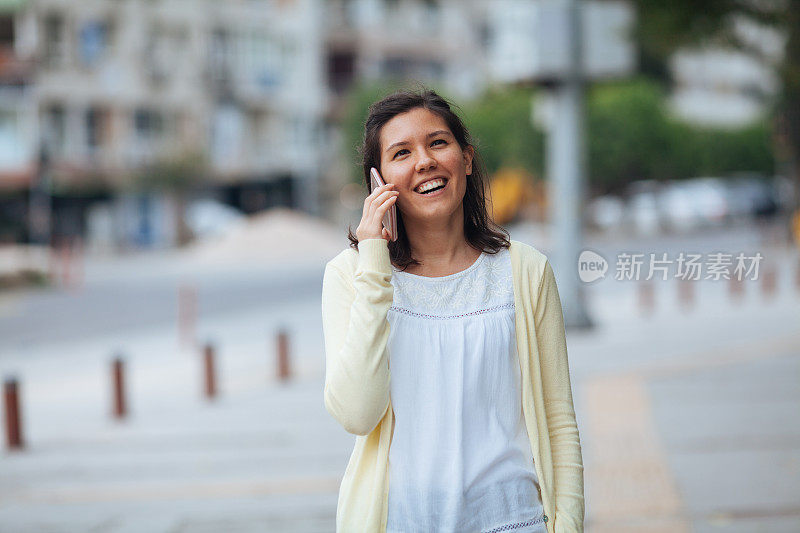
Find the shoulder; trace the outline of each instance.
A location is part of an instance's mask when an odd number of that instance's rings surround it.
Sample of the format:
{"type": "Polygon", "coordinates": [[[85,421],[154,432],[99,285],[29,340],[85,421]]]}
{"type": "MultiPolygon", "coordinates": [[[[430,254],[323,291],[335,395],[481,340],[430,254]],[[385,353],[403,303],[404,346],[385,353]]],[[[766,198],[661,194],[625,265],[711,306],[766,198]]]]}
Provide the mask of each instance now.
{"type": "Polygon", "coordinates": [[[353,248],[348,246],[327,262],[326,269],[331,268],[335,269],[344,274],[356,271],[355,270],[358,259],[358,251],[353,248]]]}
{"type": "Polygon", "coordinates": [[[525,265],[536,267],[543,269],[545,264],[548,260],[548,257],[538,249],[531,245],[517,240],[511,239],[511,246],[509,247],[509,251],[513,260],[525,265]]]}

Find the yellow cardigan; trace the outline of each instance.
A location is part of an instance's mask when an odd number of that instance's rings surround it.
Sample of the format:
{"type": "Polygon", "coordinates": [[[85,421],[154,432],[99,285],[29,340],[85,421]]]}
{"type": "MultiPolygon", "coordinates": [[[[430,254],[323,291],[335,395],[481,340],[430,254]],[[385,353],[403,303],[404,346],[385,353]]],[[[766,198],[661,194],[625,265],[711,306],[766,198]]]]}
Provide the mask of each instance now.
{"type": "MultiPolygon", "coordinates": [[[[326,264],[322,292],[322,312],[326,357],[324,403],[327,410],[348,432],[358,435],[340,487],[336,521],[338,533],[385,532],[388,509],[389,453],[394,427],[394,413],[391,405],[389,357],[387,345],[390,329],[387,314],[393,300],[392,272],[387,240],[374,238],[360,241],[358,251],[348,247],[326,264]]],[[[523,411],[538,479],[548,533],[583,532],[584,502],[582,451],[573,404],[561,303],[552,269],[546,256],[531,246],[511,239],[510,253],[514,288],[516,335],[522,378],[523,411]]]]}

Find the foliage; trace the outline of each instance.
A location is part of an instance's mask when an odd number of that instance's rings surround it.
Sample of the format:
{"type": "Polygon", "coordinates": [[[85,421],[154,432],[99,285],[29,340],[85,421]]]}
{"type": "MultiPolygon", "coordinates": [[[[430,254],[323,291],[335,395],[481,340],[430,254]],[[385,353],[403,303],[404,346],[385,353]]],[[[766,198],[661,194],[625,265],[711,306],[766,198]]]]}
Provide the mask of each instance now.
{"type": "Polygon", "coordinates": [[[759,120],[748,126],[736,129],[701,127],[689,124],[670,115],[666,105],[666,94],[659,84],[643,78],[593,85],[587,95],[587,131],[589,184],[596,193],[618,191],[632,181],[644,179],[662,180],[687,178],[702,175],[723,175],[730,172],[743,170],[772,173],[774,169],[768,121],[759,120]]]}
{"type": "Polygon", "coordinates": [[[492,175],[504,167],[518,167],[535,176],[542,176],[544,172],[544,134],[532,125],[531,116],[532,91],[522,88],[492,88],[474,102],[466,106],[463,118],[471,134],[489,175],[492,175]]]}
{"type": "Polygon", "coordinates": [[[662,104],[664,93],[655,85],[646,81],[625,82],[593,85],[587,93],[587,110],[586,131],[588,180],[591,188],[596,190],[611,191],[621,188],[631,181],[672,174],[675,163],[672,157],[673,145],[662,104]]]}
{"type": "MultiPolygon", "coordinates": [[[[637,11],[634,40],[639,46],[639,56],[663,61],[679,49],[701,48],[707,46],[718,46],[735,49],[765,65],[773,68],[779,80],[779,92],[771,103],[773,108],[769,115],[775,118],[777,133],[774,137],[774,152],[792,172],[796,185],[795,206],[800,205],[800,119],[800,0],[677,0],[670,2],[655,0],[633,0],[632,4],[637,11]],[[753,37],[753,31],[741,31],[743,23],[778,35],[784,42],[776,54],[753,37]]],[[[760,151],[762,136],[757,127],[741,135],[750,136],[760,151]]],[[[710,144],[734,142],[740,147],[745,143],[733,140],[733,136],[724,141],[718,140],[710,144]]],[[[701,144],[709,141],[701,133],[697,139],[701,144]]]]}
{"type": "Polygon", "coordinates": [[[144,168],[137,177],[137,185],[146,190],[164,190],[185,191],[192,188],[208,179],[208,161],[203,152],[195,150],[189,150],[181,153],[161,158],[154,163],[144,168]]]}

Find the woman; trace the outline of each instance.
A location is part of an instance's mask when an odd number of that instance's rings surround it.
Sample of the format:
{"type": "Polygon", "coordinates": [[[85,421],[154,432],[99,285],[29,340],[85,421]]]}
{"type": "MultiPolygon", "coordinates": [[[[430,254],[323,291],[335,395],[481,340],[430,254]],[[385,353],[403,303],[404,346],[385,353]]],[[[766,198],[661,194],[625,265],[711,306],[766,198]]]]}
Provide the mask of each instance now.
{"type": "Polygon", "coordinates": [[[337,532],[477,532],[554,533],[583,531],[584,508],[582,455],[572,398],[562,311],[553,272],[546,257],[533,247],[507,238],[487,217],[482,170],[465,126],[443,98],[431,91],[395,93],[372,105],[365,126],[362,167],[369,191],[371,167],[379,171],[387,185],[375,188],[365,199],[362,218],[348,248],[327,263],[323,280],[322,309],[326,354],[325,407],[348,432],[358,436],[338,494],[337,532]],[[382,226],[383,216],[393,204],[398,208],[397,241],[382,226]]]}

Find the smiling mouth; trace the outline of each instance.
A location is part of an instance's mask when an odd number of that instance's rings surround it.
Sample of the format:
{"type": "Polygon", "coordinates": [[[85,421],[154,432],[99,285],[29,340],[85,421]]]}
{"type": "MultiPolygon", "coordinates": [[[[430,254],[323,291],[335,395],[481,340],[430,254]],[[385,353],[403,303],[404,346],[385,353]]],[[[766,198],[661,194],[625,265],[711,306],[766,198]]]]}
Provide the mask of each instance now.
{"type": "Polygon", "coordinates": [[[444,182],[444,184],[421,193],[416,191],[419,195],[420,194],[424,195],[433,193],[441,190],[447,186],[449,180],[444,178],[442,178],[444,182]]]}

